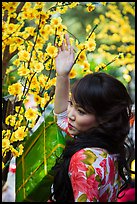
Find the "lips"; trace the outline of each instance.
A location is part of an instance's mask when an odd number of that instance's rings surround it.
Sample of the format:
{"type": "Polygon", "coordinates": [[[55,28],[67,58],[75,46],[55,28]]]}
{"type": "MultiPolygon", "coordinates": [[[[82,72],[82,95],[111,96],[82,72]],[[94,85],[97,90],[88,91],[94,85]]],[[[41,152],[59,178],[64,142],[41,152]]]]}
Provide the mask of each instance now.
{"type": "Polygon", "coordinates": [[[69,123],[68,124],[69,129],[75,129],[75,127],[69,123]]]}

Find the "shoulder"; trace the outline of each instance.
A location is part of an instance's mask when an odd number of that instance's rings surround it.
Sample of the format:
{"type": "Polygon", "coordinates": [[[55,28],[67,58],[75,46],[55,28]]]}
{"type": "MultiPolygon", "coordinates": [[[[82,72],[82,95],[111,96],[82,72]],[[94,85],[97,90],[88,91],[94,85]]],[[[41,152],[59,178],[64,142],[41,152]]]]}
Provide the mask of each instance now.
{"type": "Polygon", "coordinates": [[[82,149],[76,152],[72,157],[70,161],[70,170],[74,165],[78,167],[82,166],[86,169],[90,169],[89,168],[93,170],[94,171],[93,169],[96,169],[103,168],[103,170],[105,165],[106,167],[106,162],[108,155],[107,151],[104,150],[99,148],[86,148],[82,149]]]}
{"type": "Polygon", "coordinates": [[[72,159],[78,158],[81,162],[81,159],[85,160],[83,159],[88,159],[92,160],[92,163],[96,161],[97,159],[101,159],[101,160],[108,157],[109,155],[107,151],[103,149],[99,148],[84,148],[80,150],[75,153],[72,157],[72,159]]]}
{"type": "Polygon", "coordinates": [[[86,167],[87,168],[91,168],[96,170],[97,171],[101,171],[99,170],[106,171],[110,166],[114,166],[112,165],[116,161],[117,157],[114,155],[109,154],[105,149],[99,148],[85,148],[76,152],[72,157],[70,161],[70,167],[74,165],[74,164],[78,166],[82,165],[86,167]]]}

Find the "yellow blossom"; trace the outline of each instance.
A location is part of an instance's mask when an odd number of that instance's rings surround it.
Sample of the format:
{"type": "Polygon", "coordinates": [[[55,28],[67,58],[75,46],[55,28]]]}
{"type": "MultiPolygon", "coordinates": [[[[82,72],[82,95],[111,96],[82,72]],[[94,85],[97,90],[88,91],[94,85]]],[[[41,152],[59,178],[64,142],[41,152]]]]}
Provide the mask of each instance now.
{"type": "Polygon", "coordinates": [[[57,33],[56,31],[57,37],[60,37],[61,33],[62,34],[64,27],[61,23],[57,28],[57,33]]]}
{"type": "Polygon", "coordinates": [[[45,41],[43,37],[39,36],[38,38],[37,36],[36,46],[35,44],[35,49],[43,49],[43,44],[44,46],[45,41]]]}
{"type": "Polygon", "coordinates": [[[124,53],[119,53],[118,56],[118,58],[123,59],[124,59],[124,53]]]}
{"type": "Polygon", "coordinates": [[[16,117],[12,115],[8,115],[5,120],[5,122],[7,125],[14,126],[15,125],[16,117]]]}
{"type": "Polygon", "coordinates": [[[9,14],[12,15],[10,14],[16,11],[16,8],[19,2],[8,2],[7,9],[9,14]]]}
{"type": "Polygon", "coordinates": [[[98,25],[100,22],[99,18],[95,18],[93,22],[94,25],[98,25]]]}
{"type": "Polygon", "coordinates": [[[34,77],[33,78],[31,81],[29,93],[32,92],[37,92],[37,94],[40,90],[40,85],[38,81],[36,76],[34,77]]]}
{"type": "Polygon", "coordinates": [[[46,49],[47,52],[50,57],[52,58],[56,57],[56,56],[58,52],[58,51],[57,47],[51,45],[51,43],[49,43],[46,49]]]}
{"type": "Polygon", "coordinates": [[[106,64],[102,63],[99,64],[99,65],[95,67],[95,72],[97,72],[101,70],[101,69],[105,69],[106,70],[107,69],[106,64]]]}
{"type": "Polygon", "coordinates": [[[51,86],[56,84],[56,78],[55,77],[51,79],[50,80],[51,86]]]}
{"type": "Polygon", "coordinates": [[[32,121],[29,121],[28,127],[31,128],[33,128],[35,125],[35,120],[30,120],[32,121]]]}
{"type": "Polygon", "coordinates": [[[70,79],[75,78],[77,74],[76,71],[77,70],[72,69],[69,74],[70,79]]]}
{"type": "Polygon", "coordinates": [[[53,60],[52,59],[48,60],[48,61],[45,66],[46,70],[51,70],[51,67],[53,70],[53,60]]]}
{"type": "Polygon", "coordinates": [[[86,49],[91,52],[92,51],[94,51],[96,47],[96,43],[94,39],[91,38],[91,39],[86,42],[86,49]]]}
{"type": "Polygon", "coordinates": [[[7,28],[7,33],[10,34],[14,32],[18,29],[19,25],[17,24],[10,23],[7,28]]]}
{"type": "Polygon", "coordinates": [[[129,70],[125,68],[126,69],[123,69],[122,73],[125,74],[129,74],[129,70]]]}
{"type": "Polygon", "coordinates": [[[19,37],[15,37],[14,40],[16,42],[17,46],[19,46],[23,44],[24,42],[24,40],[23,39],[19,37]]]}
{"type": "Polygon", "coordinates": [[[17,106],[15,108],[16,113],[17,112],[18,112],[20,108],[20,112],[18,113],[23,114],[24,112],[24,111],[23,107],[17,106]]]}
{"type": "Polygon", "coordinates": [[[107,2],[100,2],[101,4],[105,6],[107,2]]]}
{"type": "Polygon", "coordinates": [[[21,65],[21,66],[18,70],[18,74],[21,76],[23,76],[26,77],[24,76],[28,77],[27,76],[30,72],[30,70],[23,65],[21,65]]]}
{"type": "Polygon", "coordinates": [[[19,83],[15,83],[11,85],[8,87],[8,91],[10,94],[15,96],[21,94],[22,93],[22,89],[23,89],[22,85],[18,82],[19,83]]]}
{"type": "Polygon", "coordinates": [[[38,78],[39,82],[39,84],[40,84],[43,89],[45,85],[47,80],[47,76],[46,76],[42,74],[40,74],[38,78]]]}
{"type": "Polygon", "coordinates": [[[61,46],[64,39],[64,37],[60,32],[59,34],[57,29],[57,34],[58,34],[56,38],[56,44],[59,46],[61,46]]]}
{"type": "Polygon", "coordinates": [[[73,2],[69,5],[68,6],[69,8],[73,8],[77,6],[78,4],[79,6],[79,2],[73,2]]]}
{"type": "Polygon", "coordinates": [[[2,169],[6,168],[5,167],[5,165],[3,161],[2,163],[2,169]]]}
{"type": "Polygon", "coordinates": [[[3,139],[6,134],[6,130],[2,130],[2,137],[3,139]]]}
{"type": "Polygon", "coordinates": [[[135,66],[134,64],[129,64],[128,63],[127,68],[129,71],[133,71],[135,66]]]}
{"type": "Polygon", "coordinates": [[[62,21],[61,17],[57,17],[59,18],[52,18],[51,21],[51,25],[54,27],[58,27],[60,25],[62,21]]]}
{"type": "Polygon", "coordinates": [[[61,7],[57,7],[56,10],[58,12],[61,14],[63,14],[68,10],[68,6],[65,6],[61,7]]]}
{"type": "Polygon", "coordinates": [[[25,126],[18,127],[18,129],[15,132],[14,131],[11,138],[11,140],[13,143],[14,141],[22,141],[27,136],[27,130],[25,130],[25,126]],[[25,131],[24,130],[25,130],[25,131]]]}
{"type": "Polygon", "coordinates": [[[9,52],[11,53],[15,51],[17,49],[18,45],[19,44],[13,43],[10,44],[9,52]]]}
{"type": "Polygon", "coordinates": [[[28,61],[30,57],[30,53],[29,52],[25,50],[21,50],[21,52],[20,50],[18,54],[20,61],[28,61]]]}
{"type": "Polygon", "coordinates": [[[34,94],[34,101],[38,104],[42,103],[41,102],[41,98],[38,94],[34,94]]]}
{"type": "Polygon", "coordinates": [[[44,93],[44,98],[48,101],[49,100],[49,96],[47,92],[44,93]]]}
{"type": "Polygon", "coordinates": [[[35,31],[35,27],[26,27],[25,30],[27,32],[32,36],[33,36],[35,31]]]}
{"type": "Polygon", "coordinates": [[[13,147],[11,147],[11,152],[14,157],[18,157],[19,156],[19,152],[13,147]]]}
{"type": "Polygon", "coordinates": [[[34,65],[33,70],[38,73],[42,71],[44,68],[44,67],[43,63],[39,62],[35,61],[37,62],[34,62],[34,65]]]}
{"type": "Polygon", "coordinates": [[[20,61],[21,60],[17,59],[13,61],[13,63],[15,66],[19,66],[20,62],[20,61]]]}
{"type": "Polygon", "coordinates": [[[85,43],[78,43],[77,39],[76,42],[76,47],[81,50],[85,48],[85,43]]]}
{"type": "Polygon", "coordinates": [[[9,74],[13,69],[11,65],[7,70],[6,68],[6,74],[9,74]]]}
{"type": "Polygon", "coordinates": [[[89,69],[84,69],[82,70],[83,76],[84,76],[88,74],[90,74],[94,72],[89,69]]]}
{"type": "Polygon", "coordinates": [[[44,29],[41,29],[40,32],[41,35],[44,39],[46,42],[49,38],[49,32],[47,33],[48,32],[44,29]]]}
{"type": "Polygon", "coordinates": [[[95,37],[96,35],[94,31],[90,36],[91,37],[88,37],[89,42],[91,40],[95,40],[95,37]]]}
{"type": "Polygon", "coordinates": [[[125,81],[129,83],[131,80],[131,76],[128,74],[123,74],[123,79],[124,77],[125,81]]]}
{"type": "MultiPolygon", "coordinates": [[[[28,77],[29,82],[31,79],[31,86],[33,84],[34,85],[38,83],[38,81],[36,75],[32,76],[34,77],[32,79],[30,74],[28,77]]],[[[35,64],[31,65],[34,66],[34,65],[35,64]]],[[[33,71],[32,74],[34,74],[33,71]]]]}
{"type": "Polygon", "coordinates": [[[24,147],[21,143],[18,147],[19,156],[23,154],[24,147]]]}
{"type": "Polygon", "coordinates": [[[89,32],[91,29],[91,25],[89,23],[86,27],[86,32],[89,32]]]}
{"type": "Polygon", "coordinates": [[[8,149],[10,147],[10,143],[9,139],[5,138],[3,139],[2,140],[2,148],[8,149]]]}
{"type": "MultiPolygon", "coordinates": [[[[51,35],[53,32],[52,26],[48,24],[46,24],[43,29],[44,29],[45,33],[48,33],[47,34],[47,35],[51,35]]],[[[45,35],[46,35],[46,34],[45,34],[45,35]]]]}
{"type": "Polygon", "coordinates": [[[82,62],[83,63],[86,59],[86,55],[85,51],[83,51],[79,54],[78,59],[78,63],[82,62]]]}
{"type": "MultiPolygon", "coordinates": [[[[19,127],[21,126],[21,122],[23,121],[17,120],[15,124],[14,129],[15,130],[19,127]]],[[[23,120],[23,115],[22,118],[23,120]]]]}
{"type": "Polygon", "coordinates": [[[51,86],[50,79],[47,83],[46,81],[45,88],[45,90],[48,90],[51,86]]]}
{"type": "Polygon", "coordinates": [[[88,12],[90,12],[94,10],[95,9],[95,5],[91,4],[93,3],[88,3],[87,6],[87,8],[86,8],[88,12]]]}
{"type": "Polygon", "coordinates": [[[48,61],[50,57],[49,56],[45,51],[43,54],[43,60],[45,64],[45,60],[47,62],[48,61]]]}
{"type": "Polygon", "coordinates": [[[8,130],[2,130],[2,138],[6,138],[9,139],[11,135],[11,130],[7,129],[8,130]]]}
{"type": "Polygon", "coordinates": [[[41,108],[44,108],[46,104],[49,100],[49,97],[47,93],[46,92],[47,95],[48,96],[41,99],[41,103],[40,104],[41,108]]]}
{"type": "Polygon", "coordinates": [[[36,119],[38,116],[37,111],[31,108],[30,108],[25,112],[25,116],[27,120],[36,120],[36,119]]]}
{"type": "Polygon", "coordinates": [[[82,68],[86,70],[90,69],[90,65],[88,61],[84,61],[83,64],[84,67],[82,68]]]}
{"type": "Polygon", "coordinates": [[[38,83],[34,84],[32,84],[31,83],[29,92],[30,94],[33,93],[31,94],[35,93],[39,93],[40,89],[40,84],[38,83]]]}

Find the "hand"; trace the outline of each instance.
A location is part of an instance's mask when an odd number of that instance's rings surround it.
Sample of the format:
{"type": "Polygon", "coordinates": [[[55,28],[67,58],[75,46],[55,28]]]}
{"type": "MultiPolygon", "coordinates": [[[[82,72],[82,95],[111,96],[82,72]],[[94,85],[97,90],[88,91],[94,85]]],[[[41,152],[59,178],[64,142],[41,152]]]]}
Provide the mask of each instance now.
{"type": "Polygon", "coordinates": [[[58,48],[58,54],[55,59],[56,69],[57,74],[61,76],[67,76],[71,70],[74,62],[74,52],[73,48],[70,44],[70,42],[68,34],[65,34],[66,43],[66,47],[65,44],[65,43],[63,40],[62,46],[58,48]]]}

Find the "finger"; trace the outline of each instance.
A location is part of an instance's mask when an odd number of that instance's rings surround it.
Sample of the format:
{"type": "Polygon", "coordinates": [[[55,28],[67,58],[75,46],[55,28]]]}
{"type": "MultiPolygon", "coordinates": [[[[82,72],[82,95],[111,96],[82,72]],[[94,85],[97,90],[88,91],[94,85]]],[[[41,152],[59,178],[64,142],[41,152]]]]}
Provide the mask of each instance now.
{"type": "Polygon", "coordinates": [[[63,40],[61,48],[62,51],[65,50],[65,42],[63,40]]]}
{"type": "Polygon", "coordinates": [[[68,50],[70,48],[70,44],[69,35],[67,34],[65,34],[66,43],[68,47],[68,50]]]}
{"type": "Polygon", "coordinates": [[[74,50],[72,46],[70,48],[70,53],[73,54],[74,54],[74,50]]]}

